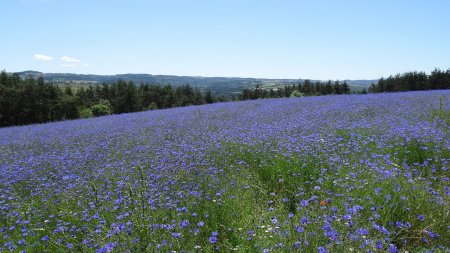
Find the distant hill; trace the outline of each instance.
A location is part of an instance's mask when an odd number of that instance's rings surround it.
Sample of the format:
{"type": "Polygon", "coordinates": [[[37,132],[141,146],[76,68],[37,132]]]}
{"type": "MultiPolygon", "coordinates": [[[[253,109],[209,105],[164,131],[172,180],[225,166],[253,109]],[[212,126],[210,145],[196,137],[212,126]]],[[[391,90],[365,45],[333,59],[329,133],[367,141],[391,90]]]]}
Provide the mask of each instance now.
{"type": "MultiPolygon", "coordinates": [[[[306,79],[277,79],[255,78],[225,77],[211,77],[189,76],[162,75],[140,74],[128,74],[106,75],[83,74],[63,73],[44,73],[36,71],[24,71],[22,72],[15,72],[22,77],[26,77],[30,76],[34,77],[43,76],[46,81],[57,83],[76,84],[94,84],[111,83],[119,80],[132,81],[137,84],[142,83],[147,83],[170,84],[176,86],[187,84],[197,87],[204,90],[210,90],[216,94],[235,94],[239,93],[245,88],[252,88],[259,85],[265,88],[275,87],[288,84],[296,84],[306,79]]],[[[356,90],[366,87],[378,80],[345,80],[350,86],[356,90]]]]}

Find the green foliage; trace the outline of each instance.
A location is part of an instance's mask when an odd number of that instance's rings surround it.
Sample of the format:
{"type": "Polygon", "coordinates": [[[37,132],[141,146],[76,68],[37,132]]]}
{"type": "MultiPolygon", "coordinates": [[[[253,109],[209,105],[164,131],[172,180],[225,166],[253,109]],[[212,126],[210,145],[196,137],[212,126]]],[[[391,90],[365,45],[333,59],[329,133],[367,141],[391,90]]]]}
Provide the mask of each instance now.
{"type": "Polygon", "coordinates": [[[290,97],[303,97],[303,94],[298,90],[293,90],[295,91],[291,92],[290,97]]]}
{"type": "Polygon", "coordinates": [[[107,100],[100,100],[99,103],[94,105],[90,108],[92,112],[92,115],[96,117],[99,116],[103,116],[111,114],[111,109],[110,102],[107,100]]]}
{"type": "Polygon", "coordinates": [[[205,103],[209,104],[214,103],[214,99],[212,95],[212,92],[209,90],[208,89],[205,95],[205,103]]]}
{"type": "Polygon", "coordinates": [[[158,109],[158,105],[154,102],[152,102],[149,106],[144,109],[145,110],[154,110],[158,109]]]}
{"type": "Polygon", "coordinates": [[[93,113],[91,109],[89,108],[82,108],[79,110],[79,114],[80,118],[89,118],[93,117],[93,113]]]}
{"type": "Polygon", "coordinates": [[[60,87],[51,83],[46,83],[42,77],[34,78],[30,76],[23,80],[16,74],[10,75],[3,70],[0,74],[0,127],[5,126],[47,122],[52,121],[90,117],[133,112],[191,105],[199,105],[216,101],[226,101],[227,99],[216,99],[209,90],[205,94],[198,88],[194,88],[188,84],[182,85],[175,88],[167,84],[143,84],[136,86],[133,82],[120,80],[111,84],[81,86],[74,89],[70,86],[60,87]]]}
{"type": "Polygon", "coordinates": [[[39,123],[64,119],[76,118],[77,114],[74,110],[74,101],[61,91],[58,86],[45,83],[42,77],[35,79],[29,77],[23,80],[15,74],[10,75],[3,71],[0,76],[1,80],[0,87],[0,118],[0,126],[18,125],[34,123],[39,123]]]}
{"type": "Polygon", "coordinates": [[[434,69],[429,76],[423,72],[419,72],[415,71],[401,74],[392,75],[387,78],[382,78],[378,80],[377,84],[372,84],[369,89],[369,92],[391,92],[406,91],[429,90],[446,89],[450,89],[450,69],[443,71],[439,69],[434,69]]]}
{"type": "MultiPolygon", "coordinates": [[[[442,121],[442,122],[448,126],[450,126],[450,109],[444,109],[444,102],[442,97],[440,97],[439,100],[439,104],[437,108],[434,108],[434,106],[431,107],[431,120],[433,120],[436,118],[437,118],[442,121]]],[[[450,101],[446,101],[447,104],[450,101]]],[[[445,129],[448,131],[448,128],[445,129]]]]}
{"type": "Polygon", "coordinates": [[[336,81],[332,84],[331,80],[325,82],[321,82],[317,81],[313,84],[310,80],[306,80],[297,85],[293,84],[294,85],[288,84],[281,87],[277,87],[275,91],[273,88],[267,89],[258,85],[253,89],[246,88],[242,90],[242,95],[241,93],[240,99],[245,100],[251,99],[270,98],[293,97],[312,96],[322,95],[339,94],[350,94],[350,89],[349,85],[345,82],[336,81]]]}
{"type": "MultiPolygon", "coordinates": [[[[236,196],[243,195],[250,196],[246,203],[251,203],[254,211],[246,213],[234,222],[241,224],[255,224],[253,213],[257,212],[268,220],[260,220],[258,224],[265,229],[254,230],[260,236],[253,238],[255,244],[262,246],[281,241],[284,245],[291,245],[297,240],[295,236],[272,238],[263,236],[270,234],[271,226],[267,224],[271,217],[291,217],[292,227],[285,234],[296,235],[300,217],[309,215],[312,220],[328,215],[337,213],[346,214],[350,208],[349,203],[360,207],[358,211],[352,214],[352,227],[348,226],[342,218],[330,222],[331,227],[337,230],[343,243],[334,245],[330,250],[338,252],[345,252],[352,248],[357,249],[361,243],[357,241],[345,240],[346,233],[351,233],[352,228],[366,228],[370,231],[370,238],[382,240],[389,238],[390,242],[405,250],[411,250],[421,248],[426,249],[432,244],[424,239],[426,231],[433,231],[441,236],[434,241],[439,245],[450,235],[446,225],[450,220],[446,207],[435,201],[423,201],[431,197],[427,184],[432,186],[436,191],[444,191],[444,185],[432,179],[441,173],[432,169],[446,166],[439,162],[450,158],[449,152],[444,147],[434,143],[423,144],[413,140],[400,145],[381,148],[376,145],[368,145],[369,153],[385,155],[397,163],[386,160],[386,164],[379,164],[383,169],[371,168],[359,163],[364,153],[353,153],[350,164],[336,168],[332,161],[327,161],[319,155],[292,154],[292,156],[286,156],[263,146],[248,146],[236,143],[228,143],[221,145],[226,148],[216,155],[217,162],[227,169],[223,172],[230,177],[238,177],[241,183],[235,186],[240,191],[236,196]],[[387,229],[389,234],[378,232],[374,228],[374,224],[387,229]],[[416,166],[425,170],[417,171],[414,166],[428,161],[429,166],[416,166]],[[427,222],[420,221],[417,217],[422,215],[427,217],[427,222]],[[408,227],[398,228],[396,222],[402,224],[409,223],[408,227]],[[308,205],[302,205],[300,201],[309,199],[308,205]],[[438,148],[430,152],[425,146],[438,148]],[[401,163],[412,165],[402,169],[401,163]],[[390,168],[391,173],[385,174],[386,168],[390,168]],[[366,187],[354,187],[362,183],[366,187]],[[439,156],[443,159],[429,160],[439,156]],[[272,211],[270,207],[278,207],[272,211]],[[338,178],[341,183],[335,183],[338,178]],[[411,175],[410,171],[417,172],[411,175]]],[[[309,240],[308,247],[302,248],[301,252],[310,250],[329,242],[329,238],[323,236],[323,226],[319,224],[305,226],[303,235],[314,234],[309,240]]],[[[343,130],[338,132],[339,138],[352,138],[343,130]]],[[[236,203],[234,211],[244,208],[245,204],[236,203]]]]}

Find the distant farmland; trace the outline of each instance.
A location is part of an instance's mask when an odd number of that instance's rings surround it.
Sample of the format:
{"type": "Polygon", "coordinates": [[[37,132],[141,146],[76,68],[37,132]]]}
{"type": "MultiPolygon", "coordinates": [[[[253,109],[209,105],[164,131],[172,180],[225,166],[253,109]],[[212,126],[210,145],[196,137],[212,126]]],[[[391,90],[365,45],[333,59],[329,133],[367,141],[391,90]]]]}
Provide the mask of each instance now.
{"type": "MultiPolygon", "coordinates": [[[[141,83],[164,84],[170,84],[176,86],[188,84],[206,90],[210,90],[216,95],[235,96],[241,94],[243,89],[248,88],[253,88],[257,85],[268,89],[272,88],[283,87],[287,85],[302,83],[305,79],[277,79],[255,78],[225,77],[212,77],[190,76],[161,75],[141,74],[96,75],[92,75],[65,73],[45,73],[34,71],[25,71],[16,73],[23,78],[43,76],[46,81],[63,85],[69,85],[77,87],[106,83],[113,83],[119,80],[131,81],[138,85],[141,83]]],[[[362,90],[362,88],[368,88],[370,84],[378,82],[375,80],[344,80],[351,86],[352,90],[356,92],[362,90]]]]}

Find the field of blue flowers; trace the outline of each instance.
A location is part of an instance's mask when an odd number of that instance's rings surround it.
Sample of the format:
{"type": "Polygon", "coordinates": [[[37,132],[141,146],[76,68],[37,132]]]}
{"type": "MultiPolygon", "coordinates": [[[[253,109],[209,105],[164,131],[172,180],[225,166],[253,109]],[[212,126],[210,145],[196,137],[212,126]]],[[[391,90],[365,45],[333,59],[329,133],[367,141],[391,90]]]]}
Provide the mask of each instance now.
{"type": "Polygon", "coordinates": [[[235,102],[117,115],[97,118],[0,129],[0,252],[309,252],[450,252],[449,180],[450,144],[449,138],[450,110],[450,90],[388,94],[327,96],[235,102]]]}

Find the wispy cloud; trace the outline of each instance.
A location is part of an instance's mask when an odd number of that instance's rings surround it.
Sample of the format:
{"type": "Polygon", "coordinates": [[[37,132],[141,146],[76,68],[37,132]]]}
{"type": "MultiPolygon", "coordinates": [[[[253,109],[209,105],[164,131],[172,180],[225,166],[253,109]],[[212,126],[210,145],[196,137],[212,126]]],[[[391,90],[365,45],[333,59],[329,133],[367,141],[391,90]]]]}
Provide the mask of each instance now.
{"type": "Polygon", "coordinates": [[[35,60],[40,61],[52,61],[53,59],[53,57],[41,54],[34,54],[33,56],[35,60]]]}
{"type": "Polygon", "coordinates": [[[81,60],[80,60],[72,57],[64,56],[59,58],[61,59],[60,60],[64,62],[71,63],[81,63],[81,60]]]}

